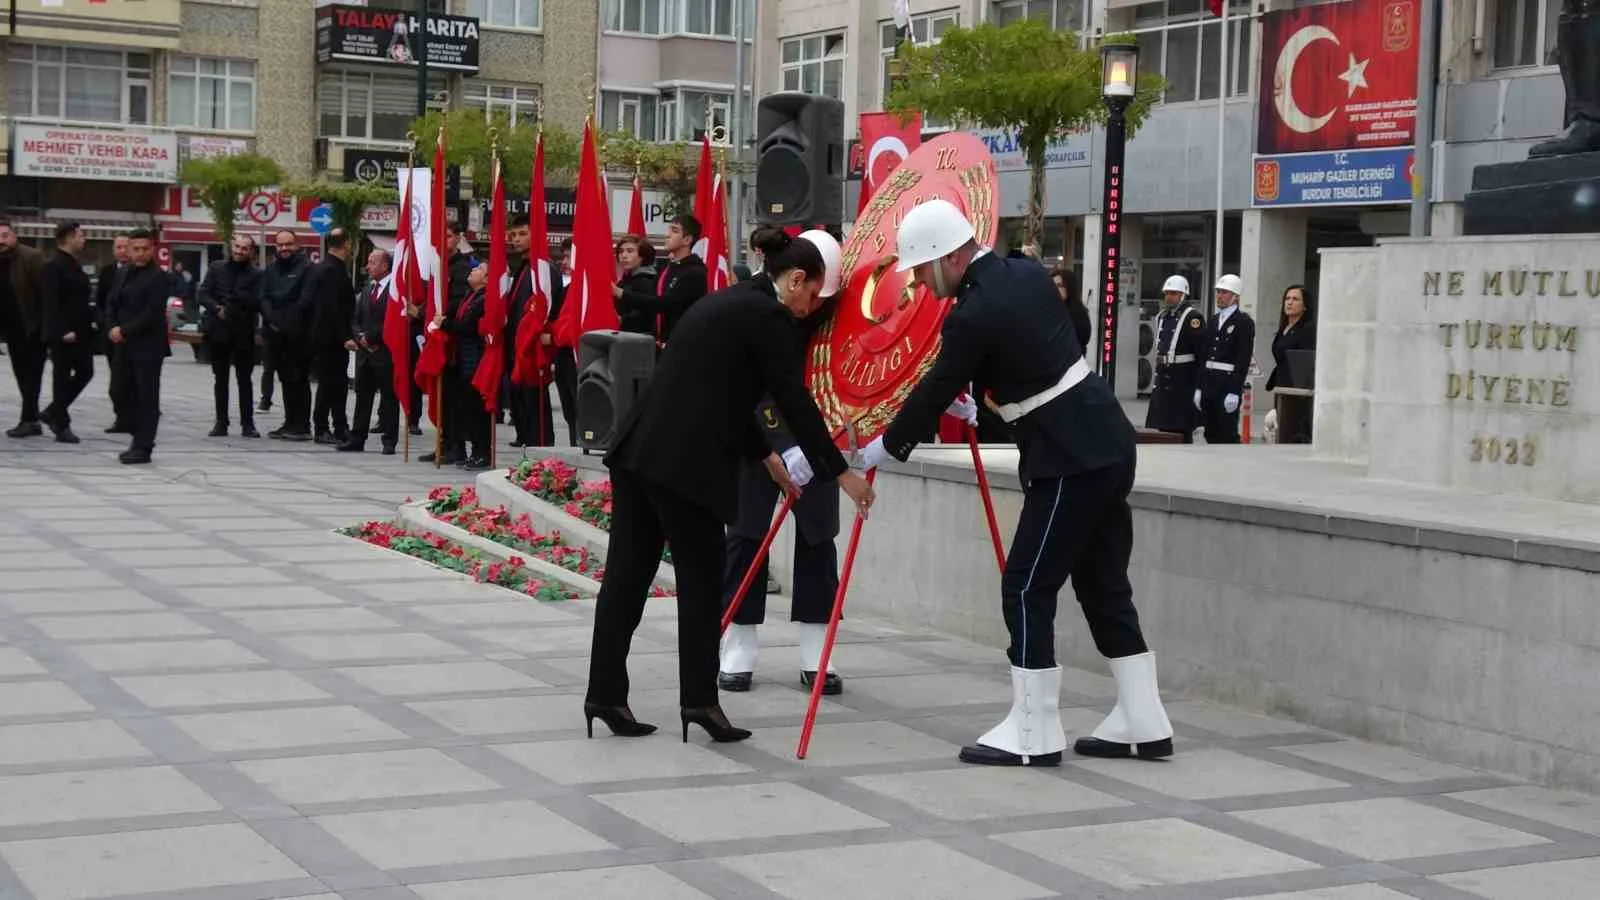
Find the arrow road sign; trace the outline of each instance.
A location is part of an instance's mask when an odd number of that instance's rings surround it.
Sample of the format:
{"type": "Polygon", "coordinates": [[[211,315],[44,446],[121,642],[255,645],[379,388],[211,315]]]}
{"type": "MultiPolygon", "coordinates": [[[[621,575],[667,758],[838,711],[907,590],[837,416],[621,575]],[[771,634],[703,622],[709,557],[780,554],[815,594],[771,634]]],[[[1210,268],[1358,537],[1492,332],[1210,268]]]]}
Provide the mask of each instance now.
{"type": "Polygon", "coordinates": [[[250,196],[246,202],[246,210],[251,219],[262,226],[268,224],[278,216],[278,201],[273,195],[263,192],[259,192],[250,196]]]}
{"type": "Polygon", "coordinates": [[[320,235],[326,235],[333,227],[333,211],[330,205],[322,204],[313,209],[309,215],[309,223],[313,231],[320,235]]]}

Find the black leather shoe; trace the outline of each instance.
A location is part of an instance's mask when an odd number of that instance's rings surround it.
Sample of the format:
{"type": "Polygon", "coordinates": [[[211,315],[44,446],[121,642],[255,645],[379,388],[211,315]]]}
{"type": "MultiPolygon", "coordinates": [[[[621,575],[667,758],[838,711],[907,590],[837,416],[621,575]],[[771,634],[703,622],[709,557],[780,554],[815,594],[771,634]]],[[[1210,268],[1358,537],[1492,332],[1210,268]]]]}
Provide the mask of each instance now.
{"type": "Polygon", "coordinates": [[[1169,757],[1175,754],[1171,738],[1137,744],[1128,744],[1107,741],[1091,737],[1078,738],[1074,745],[1074,751],[1080,755],[1101,758],[1121,758],[1160,759],[1169,757]]]}
{"type": "Polygon", "coordinates": [[[658,728],[654,725],[637,721],[628,706],[603,706],[585,701],[584,712],[586,720],[586,731],[589,738],[593,738],[593,721],[598,718],[610,729],[613,735],[625,737],[635,737],[644,736],[654,733],[658,728]]]}
{"type": "Polygon", "coordinates": [[[246,425],[241,428],[240,435],[244,438],[255,439],[260,438],[260,434],[253,425],[246,425]]]}
{"type": "Polygon", "coordinates": [[[224,437],[228,435],[228,426],[224,424],[218,423],[208,432],[208,437],[224,437]]]}
{"type": "Polygon", "coordinates": [[[381,454],[385,456],[393,456],[396,452],[396,446],[391,443],[386,443],[382,445],[381,454]]]}
{"type": "Polygon", "coordinates": [[[115,421],[112,425],[104,429],[104,433],[109,434],[131,434],[131,428],[126,424],[115,421]]]}
{"type": "Polygon", "coordinates": [[[720,690],[732,692],[747,692],[751,689],[753,681],[753,672],[731,673],[719,672],[718,679],[718,685],[720,690]]]}
{"type": "Polygon", "coordinates": [[[25,422],[21,422],[13,428],[5,432],[7,436],[13,438],[23,438],[43,435],[43,429],[39,421],[29,421],[25,422]]]}
{"type": "Polygon", "coordinates": [[[364,442],[360,442],[352,440],[348,440],[336,446],[336,450],[340,452],[364,452],[364,442]]]}
{"type": "MultiPolygon", "coordinates": [[[[827,696],[842,694],[842,681],[836,673],[829,672],[824,679],[822,693],[827,696]]],[[[812,671],[801,671],[801,683],[806,689],[810,690],[815,682],[816,672],[812,671]]]]}
{"type": "Polygon", "coordinates": [[[489,459],[485,456],[473,456],[463,460],[458,464],[461,469],[468,471],[483,471],[490,468],[489,459]]]}
{"type": "Polygon", "coordinates": [[[149,464],[152,460],[152,452],[147,449],[130,449],[121,453],[118,458],[121,463],[126,465],[143,464],[149,464]]]}
{"type": "Polygon", "coordinates": [[[995,766],[1019,766],[1054,767],[1061,765],[1062,755],[1060,751],[1040,755],[1025,757],[998,749],[979,744],[962,747],[959,756],[960,761],[971,764],[995,766]]]}
{"type": "Polygon", "coordinates": [[[423,434],[422,429],[417,425],[411,425],[408,429],[410,434],[414,436],[419,436],[423,434]]]}
{"type": "Polygon", "coordinates": [[[294,442],[307,442],[312,440],[312,436],[310,432],[306,431],[294,431],[284,430],[277,435],[278,439],[294,442]]]}
{"type": "Polygon", "coordinates": [[[719,704],[710,707],[692,708],[685,707],[680,710],[682,726],[682,740],[686,744],[689,725],[694,724],[700,725],[714,741],[720,743],[741,741],[751,737],[752,731],[732,726],[719,704]]]}
{"type": "Polygon", "coordinates": [[[273,404],[271,399],[262,398],[256,407],[258,412],[267,412],[271,410],[273,404]]]}
{"type": "Polygon", "coordinates": [[[418,462],[427,463],[434,463],[437,457],[435,452],[430,452],[429,453],[423,454],[418,457],[418,462]]]}
{"type": "Polygon", "coordinates": [[[70,426],[62,426],[56,431],[55,438],[55,442],[66,444],[79,444],[80,440],[71,429],[70,426]]]}
{"type": "Polygon", "coordinates": [[[342,442],[334,435],[330,433],[324,432],[315,435],[314,442],[323,445],[337,445],[342,442]]]}

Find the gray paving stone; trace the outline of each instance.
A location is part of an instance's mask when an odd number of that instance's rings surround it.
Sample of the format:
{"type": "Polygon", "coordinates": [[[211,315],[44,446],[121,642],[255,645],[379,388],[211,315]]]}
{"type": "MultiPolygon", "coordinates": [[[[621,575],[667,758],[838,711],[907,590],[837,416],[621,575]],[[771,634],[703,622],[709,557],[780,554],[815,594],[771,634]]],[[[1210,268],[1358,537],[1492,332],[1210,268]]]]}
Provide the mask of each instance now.
{"type": "Polygon", "coordinates": [[[1030,815],[1044,815],[1129,806],[1128,801],[1039,771],[1020,768],[964,768],[890,775],[856,776],[844,780],[907,804],[939,819],[968,820],[1030,815]]]}
{"type": "Polygon", "coordinates": [[[32,623],[47,635],[58,640],[72,641],[169,637],[210,636],[212,631],[179,613],[164,612],[144,614],[139,613],[103,616],[34,617],[32,623]]]}
{"type": "Polygon", "coordinates": [[[1311,731],[1317,730],[1300,724],[1250,713],[1206,701],[1174,701],[1167,705],[1169,716],[1179,726],[1190,725],[1226,736],[1239,738],[1311,731]]]}
{"type": "Polygon", "coordinates": [[[280,709],[206,714],[174,717],[172,723],[196,740],[200,745],[219,753],[406,739],[404,733],[353,707],[330,706],[299,709],[280,709]]]}
{"type": "Polygon", "coordinates": [[[882,703],[904,708],[955,706],[967,704],[1009,704],[1011,700],[1011,688],[997,679],[968,674],[951,673],[890,677],[870,677],[853,679],[850,683],[851,694],[860,694],[882,703]]]}
{"type": "MultiPolygon", "coordinates": [[[[8,580],[13,573],[41,569],[65,569],[81,564],[79,560],[71,554],[63,551],[46,550],[26,552],[0,552],[0,577],[8,580]]],[[[0,544],[7,551],[14,549],[9,540],[0,544]]]]}
{"type": "Polygon", "coordinates": [[[491,790],[497,787],[495,783],[436,750],[415,749],[261,760],[236,763],[236,768],[286,802],[293,804],[326,803],[366,799],[444,794],[491,790]]]}
{"type": "Polygon", "coordinates": [[[516,625],[522,624],[571,623],[577,613],[569,604],[532,602],[524,600],[497,602],[479,601],[469,603],[416,605],[408,607],[411,613],[441,624],[461,626],[474,626],[492,624],[516,625]]]}
{"type": "Polygon", "coordinates": [[[189,588],[178,592],[184,597],[199,606],[214,609],[242,609],[287,608],[318,606],[340,606],[346,602],[314,586],[303,584],[294,584],[275,587],[201,588],[189,588]]]}
{"type": "Polygon", "coordinates": [[[244,565],[246,560],[233,553],[216,548],[202,547],[167,549],[145,548],[106,551],[106,556],[109,561],[118,565],[133,567],[196,566],[244,565]]]}
{"type": "Polygon", "coordinates": [[[134,672],[158,670],[181,670],[247,666],[264,664],[267,660],[231,640],[213,639],[80,645],[73,648],[73,652],[89,666],[104,672],[134,672]]]}
{"type": "MultiPolygon", "coordinates": [[[[636,740],[586,740],[496,745],[495,751],[547,778],[565,784],[596,783],[625,780],[737,774],[752,772],[750,767],[693,744],[636,740]]],[[[606,727],[596,722],[597,736],[606,734],[606,727]]]]}
{"type": "Polygon", "coordinates": [[[135,570],[140,576],[170,586],[233,585],[254,585],[287,584],[290,579],[282,573],[271,569],[247,566],[221,568],[185,567],[162,567],[140,568],[135,570]]]}
{"type": "Polygon", "coordinates": [[[422,900],[525,900],[536,897],[547,900],[710,900],[710,896],[652,866],[623,866],[613,868],[427,884],[415,884],[410,887],[422,900]]]}
{"type": "Polygon", "coordinates": [[[19,615],[111,612],[156,611],[166,609],[163,605],[134,590],[118,587],[79,592],[47,591],[0,593],[0,603],[19,615]]]}
{"type": "Polygon", "coordinates": [[[673,840],[690,843],[835,832],[888,827],[884,822],[790,783],[777,783],[674,789],[599,795],[596,800],[673,840]]]}
{"type": "Polygon", "coordinates": [[[87,721],[46,723],[0,726],[0,766],[25,766],[46,763],[79,762],[141,758],[149,756],[150,751],[115,723],[107,720],[87,721]]]}
{"type": "Polygon", "coordinates": [[[94,709],[84,699],[65,685],[52,682],[37,682],[0,683],[0,721],[25,717],[45,716],[89,712],[94,709]]]}
{"type": "Polygon", "coordinates": [[[1376,884],[1358,884],[1283,893],[1253,896],[1251,900],[1406,900],[1412,896],[1376,884]]]}
{"type": "Polygon", "coordinates": [[[1314,864],[1184,820],[1169,818],[997,835],[996,840],[1034,854],[1046,860],[1124,890],[1292,872],[1317,868],[1314,864]]]}
{"type": "Polygon", "coordinates": [[[395,629],[399,627],[399,622],[358,606],[326,609],[313,608],[303,609],[288,609],[230,613],[226,616],[245,627],[264,634],[287,634],[299,632],[332,632],[395,629]]]}
{"type": "Polygon", "coordinates": [[[1465,792],[1447,795],[1473,804],[1578,831],[1600,836],[1600,798],[1568,792],[1562,792],[1529,785],[1516,786],[1465,792]]]}
{"type": "Polygon", "coordinates": [[[1148,765],[1132,760],[1074,759],[1071,764],[1108,777],[1173,796],[1191,800],[1321,790],[1345,787],[1345,783],[1252,758],[1232,751],[1212,748],[1202,748],[1177,754],[1168,761],[1155,765],[1148,765]]]}
{"type": "Polygon", "coordinates": [[[1437,881],[1492,900],[1593,900],[1600,888],[1600,859],[1588,858],[1486,869],[1435,876],[1437,881]]]}
{"type": "Polygon", "coordinates": [[[426,701],[407,704],[410,708],[461,734],[479,736],[583,728],[582,699],[577,695],[520,697],[426,701]]]}
{"type": "Polygon", "coordinates": [[[27,676],[45,674],[45,670],[31,657],[19,649],[8,647],[0,647],[0,677],[27,676]]]}
{"type": "Polygon", "coordinates": [[[720,863],[790,900],[835,900],[843,897],[878,900],[915,897],[921,900],[966,900],[977,897],[1011,900],[1055,896],[1054,891],[1035,885],[929,840],[730,857],[720,863]]]}
{"type": "Polygon", "coordinates": [[[116,588],[121,586],[113,577],[92,569],[39,569],[6,573],[5,582],[8,591],[21,592],[39,590],[68,591],[83,591],[116,588]]]}
{"type": "Polygon", "coordinates": [[[327,699],[330,695],[291,673],[278,671],[255,672],[127,676],[113,679],[125,690],[152,708],[184,708],[327,699]]]}
{"type": "Polygon", "coordinates": [[[1391,860],[1535,845],[1548,842],[1544,838],[1450,813],[1400,798],[1376,799],[1234,813],[1241,819],[1367,859],[1391,860]]]}
{"type": "MultiPolygon", "coordinates": [[[[959,747],[891,722],[836,723],[814,730],[805,765],[809,767],[851,766],[914,760],[950,760],[956,757],[959,747]]],[[[799,727],[762,728],[748,743],[775,756],[793,761],[801,731],[799,727]]]]}
{"type": "MultiPolygon", "coordinates": [[[[592,625],[573,625],[518,629],[506,628],[468,632],[473,637],[515,651],[528,654],[559,654],[587,652],[592,640],[592,625]]],[[[634,659],[653,653],[662,653],[670,648],[659,642],[635,635],[631,643],[630,670],[634,659]]]]}
{"type": "Polygon", "coordinates": [[[326,662],[339,662],[459,657],[469,655],[464,649],[427,634],[411,632],[335,635],[303,635],[280,637],[277,641],[288,649],[309,659],[326,662]]]}
{"type": "Polygon", "coordinates": [[[380,868],[392,870],[416,867],[474,863],[613,849],[613,845],[531,801],[509,802],[385,811],[319,817],[315,820],[329,833],[380,868]]]}
{"type": "Polygon", "coordinates": [[[1355,741],[1336,741],[1331,742],[1284,747],[1283,752],[1371,777],[1395,782],[1408,783],[1450,778],[1470,777],[1479,774],[1473,771],[1428,760],[1397,749],[1355,741]]]}
{"type": "Polygon", "coordinates": [[[42,824],[94,819],[114,819],[211,811],[222,809],[212,798],[170,767],[142,767],[136,768],[0,777],[0,796],[6,799],[0,806],[0,827],[42,824]]]}

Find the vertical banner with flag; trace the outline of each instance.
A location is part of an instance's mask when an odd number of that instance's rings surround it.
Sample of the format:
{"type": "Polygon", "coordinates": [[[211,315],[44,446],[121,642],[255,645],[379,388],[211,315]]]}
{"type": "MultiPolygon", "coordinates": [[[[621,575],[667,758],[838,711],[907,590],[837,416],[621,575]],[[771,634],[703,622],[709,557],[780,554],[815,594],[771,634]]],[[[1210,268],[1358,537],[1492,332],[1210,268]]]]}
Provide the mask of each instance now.
{"type": "Polygon", "coordinates": [[[643,191],[640,173],[636,170],[635,176],[633,181],[627,229],[628,234],[643,236],[647,235],[643,201],[643,191]]]}
{"type": "Polygon", "coordinates": [[[411,414],[411,358],[416,349],[411,338],[411,325],[406,306],[417,302],[416,284],[420,281],[414,246],[412,223],[415,219],[412,189],[414,179],[409,178],[409,168],[405,173],[395,252],[391,261],[390,299],[386,307],[383,336],[392,362],[393,389],[405,421],[409,421],[411,414]]]}
{"type": "Polygon", "coordinates": [[[486,410],[492,414],[498,410],[500,389],[504,371],[505,354],[498,341],[502,339],[507,319],[507,305],[510,289],[506,252],[507,229],[504,185],[500,159],[495,157],[491,208],[493,219],[490,229],[490,247],[483,317],[479,324],[479,333],[484,339],[486,348],[471,381],[482,397],[486,410]]]}
{"type": "Polygon", "coordinates": [[[1262,50],[1259,113],[1253,190],[1255,206],[1296,206],[1410,202],[1417,95],[1419,9],[1415,0],[1349,0],[1280,10],[1262,15],[1262,50]]]}
{"type": "Polygon", "coordinates": [[[615,258],[612,246],[611,221],[596,146],[593,124],[590,120],[585,128],[576,195],[571,257],[572,277],[553,335],[555,346],[574,349],[582,334],[591,331],[617,329],[619,321],[612,292],[615,276],[615,258]]]}
{"type": "Polygon", "coordinates": [[[443,373],[448,359],[448,334],[433,324],[435,319],[445,315],[445,294],[448,278],[448,251],[445,246],[444,181],[444,162],[445,136],[442,127],[438,134],[433,167],[428,173],[427,189],[428,201],[426,222],[412,224],[415,230],[419,225],[426,229],[428,254],[422,254],[423,242],[418,240],[419,263],[425,263],[422,274],[428,281],[428,293],[423,316],[425,337],[416,368],[416,382],[427,396],[429,419],[437,426],[441,420],[439,407],[442,401],[439,380],[443,373]]]}
{"type": "Polygon", "coordinates": [[[890,173],[920,145],[922,118],[920,112],[914,113],[904,122],[893,112],[862,113],[859,120],[860,138],[859,145],[863,150],[862,177],[858,205],[858,217],[869,201],[871,195],[890,173]]]}
{"type": "MultiPolygon", "coordinates": [[[[716,176],[709,135],[703,137],[698,164],[693,211],[694,218],[700,222],[703,232],[710,218],[715,186],[716,176]]],[[[694,245],[693,252],[705,262],[708,242],[704,234],[694,245]]]]}
{"type": "Polygon", "coordinates": [[[548,384],[552,379],[550,354],[540,340],[546,329],[553,286],[553,275],[549,260],[549,241],[545,201],[544,144],[542,132],[538,137],[530,184],[530,247],[527,267],[532,283],[527,307],[522,311],[516,336],[517,348],[512,375],[512,383],[522,386],[539,386],[548,384]]]}
{"type": "Polygon", "coordinates": [[[731,282],[731,265],[728,233],[729,229],[725,181],[719,173],[715,179],[712,193],[713,201],[708,211],[709,219],[703,223],[707,242],[705,263],[708,269],[707,280],[707,292],[715,292],[727,288],[731,282]]]}

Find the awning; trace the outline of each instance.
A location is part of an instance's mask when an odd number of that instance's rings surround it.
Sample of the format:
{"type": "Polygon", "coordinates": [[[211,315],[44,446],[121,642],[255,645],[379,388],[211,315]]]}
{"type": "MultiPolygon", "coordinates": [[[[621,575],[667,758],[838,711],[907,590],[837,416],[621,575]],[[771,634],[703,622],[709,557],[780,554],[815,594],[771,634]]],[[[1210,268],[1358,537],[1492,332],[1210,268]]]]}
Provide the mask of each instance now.
{"type": "Polygon", "coordinates": [[[362,234],[377,248],[391,254],[394,253],[397,240],[394,236],[366,232],[362,234]]]}
{"type": "MultiPolygon", "coordinates": [[[[160,223],[160,240],[165,244],[217,244],[222,242],[216,233],[214,226],[185,223],[160,223]]],[[[311,231],[293,228],[270,228],[271,233],[288,230],[295,235],[300,246],[310,248],[321,248],[321,236],[311,231]]],[[[248,234],[259,241],[259,232],[254,230],[238,229],[235,234],[248,234]]]]}

